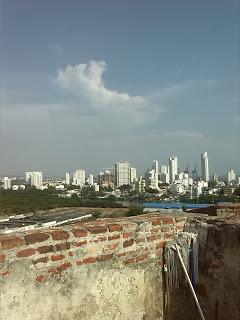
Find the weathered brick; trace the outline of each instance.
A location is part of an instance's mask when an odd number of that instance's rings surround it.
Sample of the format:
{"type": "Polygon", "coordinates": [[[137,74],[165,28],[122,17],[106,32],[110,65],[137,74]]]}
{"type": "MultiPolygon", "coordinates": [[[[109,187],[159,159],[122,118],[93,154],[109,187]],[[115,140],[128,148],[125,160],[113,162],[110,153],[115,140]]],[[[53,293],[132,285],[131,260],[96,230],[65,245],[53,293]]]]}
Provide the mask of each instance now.
{"type": "Polygon", "coordinates": [[[59,243],[61,244],[56,244],[54,247],[54,251],[59,251],[66,250],[70,249],[70,243],[59,243]]]}
{"type": "Polygon", "coordinates": [[[174,238],[174,233],[167,233],[164,235],[164,239],[170,239],[174,238]]]}
{"type": "Polygon", "coordinates": [[[123,234],[123,238],[130,238],[134,236],[134,233],[132,232],[127,232],[129,233],[125,233],[123,234]]]}
{"type": "Polygon", "coordinates": [[[140,243],[145,242],[145,238],[138,238],[137,240],[136,238],[136,243],[140,243]]]}
{"type": "Polygon", "coordinates": [[[108,239],[110,241],[115,240],[120,238],[120,236],[118,233],[117,235],[109,236],[108,239]]]}
{"type": "Polygon", "coordinates": [[[1,238],[0,236],[0,240],[2,247],[2,249],[11,249],[17,247],[19,247],[24,244],[24,240],[21,238],[17,236],[2,236],[1,238]]]}
{"type": "Polygon", "coordinates": [[[107,239],[107,237],[99,237],[99,238],[93,241],[93,242],[97,243],[100,242],[108,240],[107,239]]]}
{"type": "Polygon", "coordinates": [[[126,265],[130,264],[135,263],[135,258],[130,258],[125,260],[122,262],[126,265]]]}
{"type": "Polygon", "coordinates": [[[146,253],[141,255],[137,257],[136,258],[136,262],[139,262],[147,259],[148,258],[148,254],[146,253]]]}
{"type": "Polygon", "coordinates": [[[45,275],[41,274],[42,275],[38,275],[36,278],[36,280],[38,283],[42,283],[44,281],[45,277],[45,275]]]}
{"type": "Polygon", "coordinates": [[[36,249],[32,248],[27,248],[29,249],[24,249],[19,251],[17,254],[18,257],[28,257],[34,255],[36,253],[36,249]]]}
{"type": "Polygon", "coordinates": [[[67,231],[59,230],[55,230],[57,231],[52,231],[51,233],[53,240],[67,240],[69,237],[69,233],[67,231]]]}
{"type": "Polygon", "coordinates": [[[111,260],[113,256],[113,254],[104,254],[106,255],[102,255],[97,257],[97,261],[100,262],[104,261],[111,260]]]}
{"type": "Polygon", "coordinates": [[[147,236],[147,241],[149,241],[150,242],[155,240],[159,240],[159,236],[153,235],[148,237],[147,236]]]}
{"type": "Polygon", "coordinates": [[[94,226],[91,226],[87,227],[88,231],[92,234],[95,234],[104,233],[108,231],[107,227],[104,225],[98,225],[94,226]]]}
{"type": "Polygon", "coordinates": [[[161,219],[159,218],[153,218],[152,220],[151,218],[152,224],[153,226],[157,226],[161,224],[161,219]]]}
{"type": "Polygon", "coordinates": [[[72,265],[70,262],[66,262],[64,263],[58,267],[57,268],[58,271],[60,272],[64,271],[69,268],[73,266],[72,265]]]}
{"type": "Polygon", "coordinates": [[[97,260],[96,257],[90,257],[86,258],[82,260],[76,262],[77,265],[88,264],[94,263],[98,261],[97,260]]]}
{"type": "Polygon", "coordinates": [[[52,261],[57,261],[62,260],[66,257],[63,255],[52,255],[51,258],[52,261]]]}
{"type": "Polygon", "coordinates": [[[53,250],[54,246],[52,245],[48,246],[46,246],[38,247],[37,250],[40,254],[48,253],[49,252],[53,252],[53,250]]]}
{"type": "Polygon", "coordinates": [[[156,249],[160,249],[161,247],[161,250],[164,246],[165,243],[166,242],[162,241],[158,243],[157,242],[156,249]]]}
{"type": "Polygon", "coordinates": [[[110,232],[121,231],[122,230],[122,226],[118,224],[108,224],[107,226],[110,232]]]}
{"type": "Polygon", "coordinates": [[[43,257],[39,258],[33,261],[33,263],[34,265],[40,263],[46,263],[47,262],[49,258],[47,257],[43,257]]]}
{"type": "Polygon", "coordinates": [[[134,241],[135,240],[132,239],[124,241],[123,245],[124,249],[126,247],[132,246],[134,242],[134,241]]]}
{"type": "Polygon", "coordinates": [[[5,261],[6,255],[2,254],[0,254],[0,263],[4,263],[5,261]]]}
{"type": "Polygon", "coordinates": [[[162,219],[163,224],[173,224],[174,220],[173,222],[173,218],[165,217],[163,218],[162,219]]]}
{"type": "Polygon", "coordinates": [[[82,237],[86,237],[88,234],[87,230],[82,228],[76,228],[72,230],[72,232],[76,238],[82,237]]]}
{"type": "Polygon", "coordinates": [[[50,235],[46,233],[42,233],[38,232],[36,233],[34,233],[25,235],[25,238],[26,244],[32,244],[40,242],[43,242],[47,240],[50,236],[50,235]]]}
{"type": "Polygon", "coordinates": [[[118,242],[116,243],[110,244],[107,246],[108,250],[113,251],[118,247],[120,243],[118,242]]]}
{"type": "Polygon", "coordinates": [[[80,247],[87,244],[87,241],[84,241],[80,242],[76,242],[75,241],[74,246],[79,247],[80,247]]]}
{"type": "Polygon", "coordinates": [[[9,276],[10,274],[10,272],[9,271],[5,271],[5,272],[0,273],[0,276],[5,277],[5,276],[9,276]]]}

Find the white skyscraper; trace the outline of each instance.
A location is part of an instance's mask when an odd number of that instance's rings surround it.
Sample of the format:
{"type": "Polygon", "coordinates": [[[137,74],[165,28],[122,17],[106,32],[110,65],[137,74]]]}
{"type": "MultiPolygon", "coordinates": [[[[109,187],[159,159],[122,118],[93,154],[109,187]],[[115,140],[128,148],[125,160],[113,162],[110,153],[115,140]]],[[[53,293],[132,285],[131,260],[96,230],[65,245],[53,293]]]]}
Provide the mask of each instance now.
{"type": "Polygon", "coordinates": [[[229,172],[228,170],[227,177],[228,184],[234,183],[236,180],[236,172],[235,174],[234,170],[230,170],[229,172]]]}
{"type": "Polygon", "coordinates": [[[65,179],[66,185],[69,185],[70,183],[70,174],[68,173],[65,174],[65,179]]]}
{"type": "Polygon", "coordinates": [[[115,164],[115,174],[116,186],[118,187],[122,185],[126,185],[130,184],[130,175],[131,177],[130,163],[127,161],[120,161],[115,164]]]}
{"type": "Polygon", "coordinates": [[[11,187],[11,179],[7,177],[4,177],[2,181],[3,181],[3,187],[6,191],[6,189],[10,189],[11,187]]]}
{"type": "Polygon", "coordinates": [[[150,170],[147,170],[145,174],[146,183],[147,187],[154,189],[158,189],[158,173],[156,173],[154,169],[150,170]]]}
{"type": "Polygon", "coordinates": [[[26,184],[30,185],[31,183],[31,178],[32,172],[25,172],[25,180],[26,184]]]}
{"type": "Polygon", "coordinates": [[[205,152],[201,154],[201,177],[203,181],[208,182],[209,180],[209,171],[208,156],[207,152],[205,152]]]}
{"type": "Polygon", "coordinates": [[[175,156],[169,158],[169,174],[170,182],[174,182],[175,180],[175,176],[178,172],[178,164],[177,157],[175,156]]]}
{"type": "Polygon", "coordinates": [[[132,184],[136,179],[137,177],[136,171],[136,168],[132,167],[131,166],[130,179],[132,184]]]}
{"type": "Polygon", "coordinates": [[[39,188],[43,185],[43,181],[42,172],[36,172],[34,171],[29,173],[30,177],[30,182],[31,186],[36,186],[34,187],[39,188]]]}
{"type": "Polygon", "coordinates": [[[89,185],[93,186],[94,182],[94,178],[93,174],[90,174],[88,180],[89,185]]]}
{"type": "Polygon", "coordinates": [[[157,160],[154,160],[152,166],[152,168],[155,172],[156,173],[158,174],[159,172],[159,164],[157,160]]]}
{"type": "Polygon", "coordinates": [[[73,184],[78,186],[82,186],[85,185],[85,170],[81,169],[77,170],[76,171],[73,175],[73,184]]]}

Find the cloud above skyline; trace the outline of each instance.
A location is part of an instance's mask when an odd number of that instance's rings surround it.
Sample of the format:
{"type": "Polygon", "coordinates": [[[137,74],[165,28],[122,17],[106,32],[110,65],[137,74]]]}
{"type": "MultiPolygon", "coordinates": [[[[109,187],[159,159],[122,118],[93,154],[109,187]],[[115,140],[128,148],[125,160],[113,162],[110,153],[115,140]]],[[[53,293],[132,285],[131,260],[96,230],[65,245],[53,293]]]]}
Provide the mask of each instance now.
{"type": "Polygon", "coordinates": [[[63,94],[69,94],[80,102],[80,108],[87,108],[97,112],[101,112],[118,115],[124,113],[132,116],[137,121],[144,121],[145,115],[151,113],[158,114],[165,110],[162,106],[154,104],[148,99],[142,96],[132,96],[128,93],[108,89],[105,85],[103,77],[104,72],[107,71],[107,65],[105,61],[99,61],[91,60],[87,63],[79,64],[73,66],[69,65],[64,69],[59,69],[55,81],[61,90],[63,94]]]}

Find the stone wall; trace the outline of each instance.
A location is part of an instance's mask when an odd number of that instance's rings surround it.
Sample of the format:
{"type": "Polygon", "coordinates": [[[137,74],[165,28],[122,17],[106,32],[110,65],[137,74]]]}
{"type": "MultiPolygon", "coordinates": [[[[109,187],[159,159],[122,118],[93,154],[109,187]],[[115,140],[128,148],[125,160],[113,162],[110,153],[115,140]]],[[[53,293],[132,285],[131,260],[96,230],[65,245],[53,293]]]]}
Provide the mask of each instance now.
{"type": "Polygon", "coordinates": [[[159,214],[150,214],[135,217],[112,219],[101,219],[90,222],[83,222],[65,226],[61,228],[48,229],[0,236],[0,320],[38,320],[80,320],[141,319],[150,320],[163,319],[162,266],[162,254],[164,243],[172,239],[183,230],[186,219],[185,217],[171,217],[159,214]]]}
{"type": "MultiPolygon", "coordinates": [[[[188,219],[184,230],[190,232],[198,233],[199,249],[199,281],[196,287],[196,291],[204,314],[206,319],[211,320],[240,320],[240,226],[239,222],[217,218],[200,218],[193,217],[188,219]]],[[[172,319],[196,320],[200,319],[188,286],[184,286],[174,290],[172,297],[173,304],[172,319]]]]}

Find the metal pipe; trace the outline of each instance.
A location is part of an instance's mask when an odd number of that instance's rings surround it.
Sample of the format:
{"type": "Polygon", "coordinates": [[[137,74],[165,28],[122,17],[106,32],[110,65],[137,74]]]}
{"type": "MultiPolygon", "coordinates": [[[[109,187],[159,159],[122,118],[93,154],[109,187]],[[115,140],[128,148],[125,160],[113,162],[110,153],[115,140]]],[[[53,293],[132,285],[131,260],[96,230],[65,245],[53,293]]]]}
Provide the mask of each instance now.
{"type": "Polygon", "coordinates": [[[198,309],[200,315],[202,320],[205,320],[205,318],[203,314],[197,297],[193,287],[187,271],[185,266],[181,255],[178,248],[177,244],[176,243],[176,248],[180,261],[181,264],[183,269],[189,285],[194,299],[198,309]]]}

